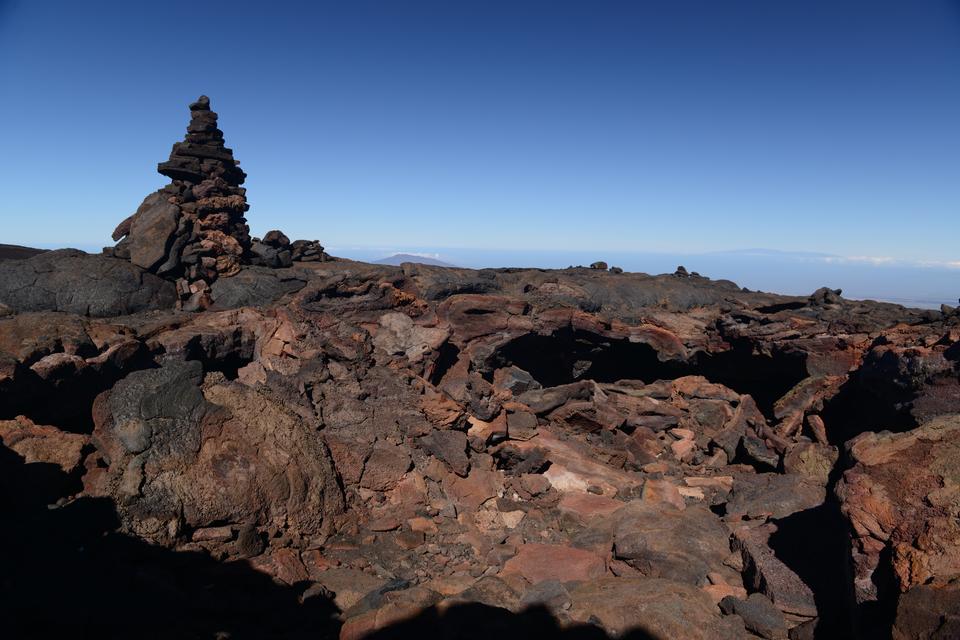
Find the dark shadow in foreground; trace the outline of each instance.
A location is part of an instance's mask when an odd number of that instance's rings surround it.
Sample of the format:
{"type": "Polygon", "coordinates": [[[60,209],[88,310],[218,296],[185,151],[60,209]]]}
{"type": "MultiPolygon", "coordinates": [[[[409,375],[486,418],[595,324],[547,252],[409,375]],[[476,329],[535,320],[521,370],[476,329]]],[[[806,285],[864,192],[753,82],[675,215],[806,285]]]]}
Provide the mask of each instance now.
{"type": "Polygon", "coordinates": [[[173,552],[117,532],[118,522],[112,501],[84,497],[57,508],[49,507],[57,487],[63,486],[65,474],[55,465],[38,463],[24,464],[20,456],[0,445],[0,507],[4,523],[0,530],[0,638],[281,638],[288,637],[337,638],[339,627],[335,605],[324,595],[304,598],[306,585],[280,586],[245,562],[218,563],[205,554],[173,552]]]}
{"type": "MultiPolygon", "coordinates": [[[[427,638],[439,640],[494,640],[518,638],[529,639],[541,638],[563,640],[609,640],[609,636],[599,627],[587,625],[569,626],[563,629],[546,608],[534,607],[515,614],[504,609],[477,603],[468,603],[453,606],[441,612],[435,607],[427,608],[411,619],[397,623],[366,636],[364,640],[399,640],[407,638],[427,638]]],[[[617,637],[623,640],[663,640],[641,629],[635,629],[617,637]]]]}
{"type": "MultiPolygon", "coordinates": [[[[67,476],[56,465],[39,463],[25,464],[20,456],[0,444],[0,550],[0,638],[139,638],[143,639],[196,638],[227,640],[262,638],[337,638],[341,629],[338,612],[328,593],[308,591],[309,582],[285,587],[243,561],[220,563],[202,553],[170,551],[117,532],[118,522],[113,503],[108,499],[81,498],[55,508],[59,496],[78,489],[77,481],[67,476]]],[[[500,608],[477,604],[462,604],[442,612],[429,608],[409,620],[391,625],[368,636],[377,639],[417,637],[448,639],[559,638],[565,640],[607,640],[605,632],[591,625],[563,629],[547,610],[535,608],[514,614],[500,608]]],[[[662,640],[640,630],[621,636],[634,640],[662,640]]]]}

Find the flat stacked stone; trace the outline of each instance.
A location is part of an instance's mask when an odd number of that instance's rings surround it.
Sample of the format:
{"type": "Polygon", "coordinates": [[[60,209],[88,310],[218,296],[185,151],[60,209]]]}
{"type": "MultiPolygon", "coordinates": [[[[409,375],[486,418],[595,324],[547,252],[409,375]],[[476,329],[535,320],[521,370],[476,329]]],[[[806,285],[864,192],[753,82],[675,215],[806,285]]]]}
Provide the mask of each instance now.
{"type": "Polygon", "coordinates": [[[229,148],[225,147],[223,133],[217,126],[217,114],[210,110],[209,98],[202,96],[190,106],[191,118],[184,141],[175,143],[168,160],[158,164],[158,172],[170,178],[171,183],[146,197],[136,212],[121,223],[113,233],[113,239],[119,241],[108,253],[126,259],[149,271],[175,280],[182,308],[200,309],[210,305],[209,285],[218,278],[234,275],[250,254],[251,240],[244,213],[249,209],[242,185],[246,177],[229,148]]]}
{"type": "Polygon", "coordinates": [[[323,246],[316,240],[296,240],[291,242],[287,236],[279,230],[273,230],[266,233],[262,239],[252,238],[250,263],[271,267],[289,267],[294,262],[324,262],[332,259],[324,250],[323,246]]]}

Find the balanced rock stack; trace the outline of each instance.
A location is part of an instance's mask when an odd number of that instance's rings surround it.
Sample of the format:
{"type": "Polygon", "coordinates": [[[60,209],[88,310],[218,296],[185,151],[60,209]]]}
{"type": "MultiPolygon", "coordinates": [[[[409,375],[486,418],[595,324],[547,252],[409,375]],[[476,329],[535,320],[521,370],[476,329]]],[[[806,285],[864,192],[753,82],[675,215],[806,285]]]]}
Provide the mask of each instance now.
{"type": "Polygon", "coordinates": [[[158,172],[172,179],[171,183],[146,197],[136,212],[121,223],[113,233],[113,239],[120,242],[107,253],[129,260],[142,268],[177,281],[177,289],[183,308],[200,309],[209,305],[209,285],[219,277],[230,276],[238,272],[241,264],[250,254],[251,240],[244,213],[249,209],[242,185],[247,175],[240,169],[231,149],[225,147],[223,133],[217,126],[217,114],[210,110],[209,98],[202,96],[190,105],[191,119],[185,140],[174,144],[169,160],[158,165],[158,172]]]}

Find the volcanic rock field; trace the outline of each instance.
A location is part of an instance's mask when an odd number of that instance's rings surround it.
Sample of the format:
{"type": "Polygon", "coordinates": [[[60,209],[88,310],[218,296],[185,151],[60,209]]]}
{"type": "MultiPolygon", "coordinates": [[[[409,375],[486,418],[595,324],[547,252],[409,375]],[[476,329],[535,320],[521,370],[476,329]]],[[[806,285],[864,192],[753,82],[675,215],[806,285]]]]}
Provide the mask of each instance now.
{"type": "Polygon", "coordinates": [[[655,276],[604,268],[470,270],[406,263],[396,267],[332,258],[316,240],[291,240],[280,231],[250,237],[244,179],[205,96],[193,103],[186,137],[157,169],[172,182],[149,196],[114,232],[116,244],[97,256],[72,249],[37,252],[4,246],[0,267],[0,455],[3,565],[0,586],[5,637],[177,638],[644,638],[657,639],[960,638],[960,315],[844,298],[828,287],[802,298],[755,292],[685,271],[655,276]]]}

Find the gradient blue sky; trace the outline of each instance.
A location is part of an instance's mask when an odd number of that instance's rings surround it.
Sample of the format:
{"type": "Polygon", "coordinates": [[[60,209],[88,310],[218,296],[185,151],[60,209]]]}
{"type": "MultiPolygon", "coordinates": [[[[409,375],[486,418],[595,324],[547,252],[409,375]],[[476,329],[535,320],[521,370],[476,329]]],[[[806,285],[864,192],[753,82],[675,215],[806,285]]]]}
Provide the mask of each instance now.
{"type": "Polygon", "coordinates": [[[3,132],[0,160],[0,243],[103,245],[116,223],[135,209],[145,195],[166,182],[154,169],[186,131],[188,102],[206,92],[248,177],[249,222],[255,235],[279,226],[292,237],[319,238],[326,246],[362,246],[705,251],[756,247],[932,261],[960,261],[960,2],[932,0],[888,1],[438,2],[56,2],[0,0],[0,120],[3,132]]]}

